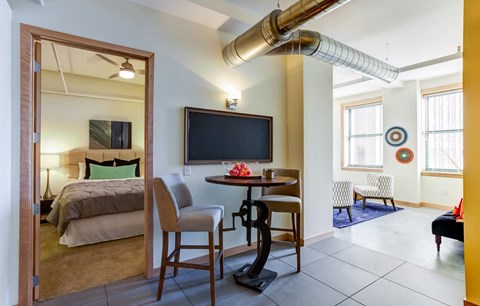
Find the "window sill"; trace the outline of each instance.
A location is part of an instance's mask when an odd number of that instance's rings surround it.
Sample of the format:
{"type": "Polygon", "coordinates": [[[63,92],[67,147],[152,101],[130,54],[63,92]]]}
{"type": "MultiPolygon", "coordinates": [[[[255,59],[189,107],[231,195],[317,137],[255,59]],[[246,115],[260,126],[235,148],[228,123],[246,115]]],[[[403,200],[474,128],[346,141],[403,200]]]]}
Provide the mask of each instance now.
{"type": "Polygon", "coordinates": [[[422,171],[421,174],[421,176],[428,176],[437,177],[456,178],[463,178],[463,174],[462,173],[458,173],[440,172],[422,171]]]}
{"type": "Polygon", "coordinates": [[[383,168],[371,168],[353,167],[346,167],[342,166],[341,169],[342,170],[347,171],[351,171],[368,172],[379,172],[379,173],[383,172],[383,168]]]}

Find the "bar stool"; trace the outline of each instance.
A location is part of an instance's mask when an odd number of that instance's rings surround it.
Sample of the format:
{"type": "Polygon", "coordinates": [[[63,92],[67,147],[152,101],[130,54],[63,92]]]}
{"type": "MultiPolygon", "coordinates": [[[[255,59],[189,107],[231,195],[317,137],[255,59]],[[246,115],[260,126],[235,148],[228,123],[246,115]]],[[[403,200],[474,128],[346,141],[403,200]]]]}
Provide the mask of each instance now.
{"type": "Polygon", "coordinates": [[[193,205],[193,200],[190,192],[181,175],[177,173],[154,178],[154,190],[163,238],[162,245],[162,255],[160,273],[157,295],[157,300],[161,299],[165,279],[166,267],[170,266],[174,268],[174,277],[177,276],[178,268],[186,268],[206,270],[210,271],[210,285],[211,305],[215,305],[215,265],[220,261],[220,278],[223,278],[223,267],[224,263],[223,248],[223,224],[224,210],[223,206],[217,205],[193,205]],[[208,249],[208,253],[209,261],[208,265],[203,265],[184,262],[180,262],[180,251],[183,249],[208,249]],[[181,232],[208,232],[209,245],[181,245],[181,232]],[[175,249],[168,255],[169,235],[170,231],[175,233],[175,249]],[[218,245],[215,245],[214,236],[214,232],[218,227],[218,245]],[[215,250],[218,250],[216,260],[215,257],[215,250]]]}

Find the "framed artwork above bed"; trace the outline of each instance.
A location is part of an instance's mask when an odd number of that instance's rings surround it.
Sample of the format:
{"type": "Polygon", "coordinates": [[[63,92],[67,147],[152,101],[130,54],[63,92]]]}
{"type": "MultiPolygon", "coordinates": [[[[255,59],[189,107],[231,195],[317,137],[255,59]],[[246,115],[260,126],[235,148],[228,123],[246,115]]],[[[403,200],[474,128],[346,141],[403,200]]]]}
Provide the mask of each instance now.
{"type": "Polygon", "coordinates": [[[89,120],[89,149],[131,149],[131,122],[116,121],[94,120],[89,120]]]}

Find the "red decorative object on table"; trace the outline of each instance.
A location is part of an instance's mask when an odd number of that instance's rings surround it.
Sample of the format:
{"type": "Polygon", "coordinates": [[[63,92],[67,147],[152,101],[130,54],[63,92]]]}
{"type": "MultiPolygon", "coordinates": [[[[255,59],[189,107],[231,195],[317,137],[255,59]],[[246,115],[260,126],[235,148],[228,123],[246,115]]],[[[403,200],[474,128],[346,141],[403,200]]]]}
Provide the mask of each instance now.
{"type": "Polygon", "coordinates": [[[253,173],[252,172],[248,165],[244,162],[238,162],[240,163],[235,163],[233,167],[229,172],[229,175],[234,176],[239,176],[244,177],[249,176],[253,173]]]}

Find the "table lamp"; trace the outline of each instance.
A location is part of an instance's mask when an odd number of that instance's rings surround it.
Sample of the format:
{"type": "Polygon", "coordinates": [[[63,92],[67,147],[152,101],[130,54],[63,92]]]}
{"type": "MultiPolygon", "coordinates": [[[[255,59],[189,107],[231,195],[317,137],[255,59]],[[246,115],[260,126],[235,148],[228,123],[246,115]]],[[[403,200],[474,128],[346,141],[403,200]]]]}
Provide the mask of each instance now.
{"type": "Polygon", "coordinates": [[[60,158],[58,154],[42,154],[41,157],[41,167],[42,169],[46,169],[47,173],[47,180],[45,193],[43,195],[43,199],[49,199],[53,198],[53,195],[50,188],[49,179],[49,173],[51,168],[55,168],[59,167],[60,162],[60,158]]]}

